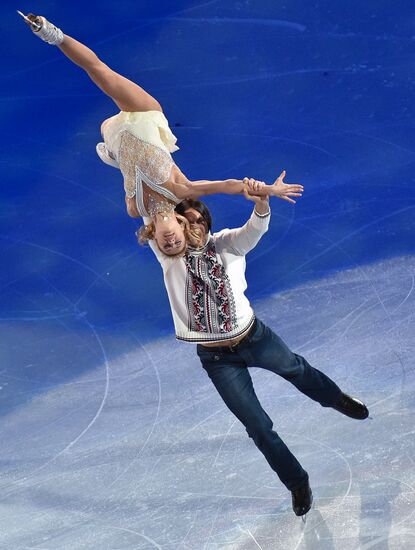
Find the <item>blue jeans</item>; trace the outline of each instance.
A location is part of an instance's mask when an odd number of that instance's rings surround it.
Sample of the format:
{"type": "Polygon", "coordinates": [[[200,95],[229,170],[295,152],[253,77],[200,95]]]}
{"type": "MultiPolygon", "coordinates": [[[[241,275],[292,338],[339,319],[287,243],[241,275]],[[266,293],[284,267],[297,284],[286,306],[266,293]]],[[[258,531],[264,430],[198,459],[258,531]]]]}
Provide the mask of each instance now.
{"type": "Polygon", "coordinates": [[[279,436],[273,429],[273,423],[262,407],[255,393],[250,375],[247,367],[255,366],[274,372],[290,382],[304,394],[326,407],[333,406],[341,392],[340,388],[327,376],[311,366],[303,357],[292,352],[282,340],[272,330],[257,319],[248,335],[235,348],[197,346],[197,353],[206,371],[226,405],[243,424],[248,434],[265,457],[271,467],[277,474],[284,485],[290,490],[296,489],[308,479],[307,473],[279,436]]]}

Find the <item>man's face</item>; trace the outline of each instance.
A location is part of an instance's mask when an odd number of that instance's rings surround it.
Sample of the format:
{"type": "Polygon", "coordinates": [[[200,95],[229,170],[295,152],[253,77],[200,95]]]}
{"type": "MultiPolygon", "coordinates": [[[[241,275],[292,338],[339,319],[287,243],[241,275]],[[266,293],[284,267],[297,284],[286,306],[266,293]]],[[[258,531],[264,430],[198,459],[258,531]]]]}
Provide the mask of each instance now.
{"type": "Polygon", "coordinates": [[[191,226],[198,228],[200,230],[205,242],[208,233],[207,224],[202,216],[197,210],[193,208],[188,208],[184,213],[184,215],[189,222],[191,226]]]}

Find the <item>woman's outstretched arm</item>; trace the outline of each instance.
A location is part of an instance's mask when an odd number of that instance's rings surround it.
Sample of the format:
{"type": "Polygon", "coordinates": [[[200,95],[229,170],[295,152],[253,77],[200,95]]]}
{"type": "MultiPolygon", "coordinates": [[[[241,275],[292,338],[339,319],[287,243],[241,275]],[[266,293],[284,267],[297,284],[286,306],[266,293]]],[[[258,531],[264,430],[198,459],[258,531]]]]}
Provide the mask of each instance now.
{"type": "Polygon", "coordinates": [[[196,199],[201,196],[218,193],[233,194],[244,194],[246,189],[249,194],[259,196],[276,196],[289,202],[293,203],[297,202],[290,197],[302,197],[303,186],[299,184],[285,184],[283,180],[285,176],[285,171],[283,171],[273,184],[268,185],[261,181],[255,180],[251,178],[245,178],[242,180],[233,179],[212,181],[208,180],[187,181],[186,186],[180,185],[180,189],[175,190],[178,198],[189,198],[196,199]]]}

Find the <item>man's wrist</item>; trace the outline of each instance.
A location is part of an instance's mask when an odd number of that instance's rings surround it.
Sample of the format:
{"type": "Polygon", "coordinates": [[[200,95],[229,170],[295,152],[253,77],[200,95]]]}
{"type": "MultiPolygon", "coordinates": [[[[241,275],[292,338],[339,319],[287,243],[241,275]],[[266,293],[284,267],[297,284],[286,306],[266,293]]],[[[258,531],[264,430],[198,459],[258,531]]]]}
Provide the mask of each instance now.
{"type": "Polygon", "coordinates": [[[258,217],[263,218],[268,217],[270,214],[270,209],[268,203],[267,205],[267,209],[263,208],[259,208],[258,210],[258,205],[255,206],[254,211],[254,212],[258,217]]]}

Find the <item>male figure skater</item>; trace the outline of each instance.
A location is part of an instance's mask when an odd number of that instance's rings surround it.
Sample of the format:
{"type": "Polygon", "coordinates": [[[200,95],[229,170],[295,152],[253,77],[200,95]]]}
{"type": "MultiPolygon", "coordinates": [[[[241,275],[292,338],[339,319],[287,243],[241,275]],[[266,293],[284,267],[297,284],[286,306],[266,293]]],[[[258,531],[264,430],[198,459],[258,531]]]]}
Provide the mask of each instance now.
{"type": "Polygon", "coordinates": [[[198,249],[188,249],[185,256],[169,257],[160,252],[155,241],[148,241],[162,267],[172,312],[177,339],[197,344],[197,353],[204,368],[226,405],[243,424],[248,434],[292,495],[292,505],[296,516],[303,516],[309,511],[313,498],[307,473],[273,428],[273,423],[262,407],[255,393],[248,367],[252,366],[261,367],[276,373],[295,385],[300,391],[323,406],[332,408],[352,418],[363,419],[368,418],[368,410],[362,402],[345,394],[329,377],[311,366],[303,357],[292,352],[282,340],[256,317],[244,292],[247,286],[245,275],[245,255],[254,248],[268,228],[270,218],[269,197],[258,197],[245,194],[246,198],[255,202],[255,207],[250,218],[244,226],[236,229],[226,229],[211,235],[211,216],[206,206],[199,201],[185,200],[176,207],[176,211],[187,218],[191,225],[200,229],[204,238],[204,246],[198,249]]]}

